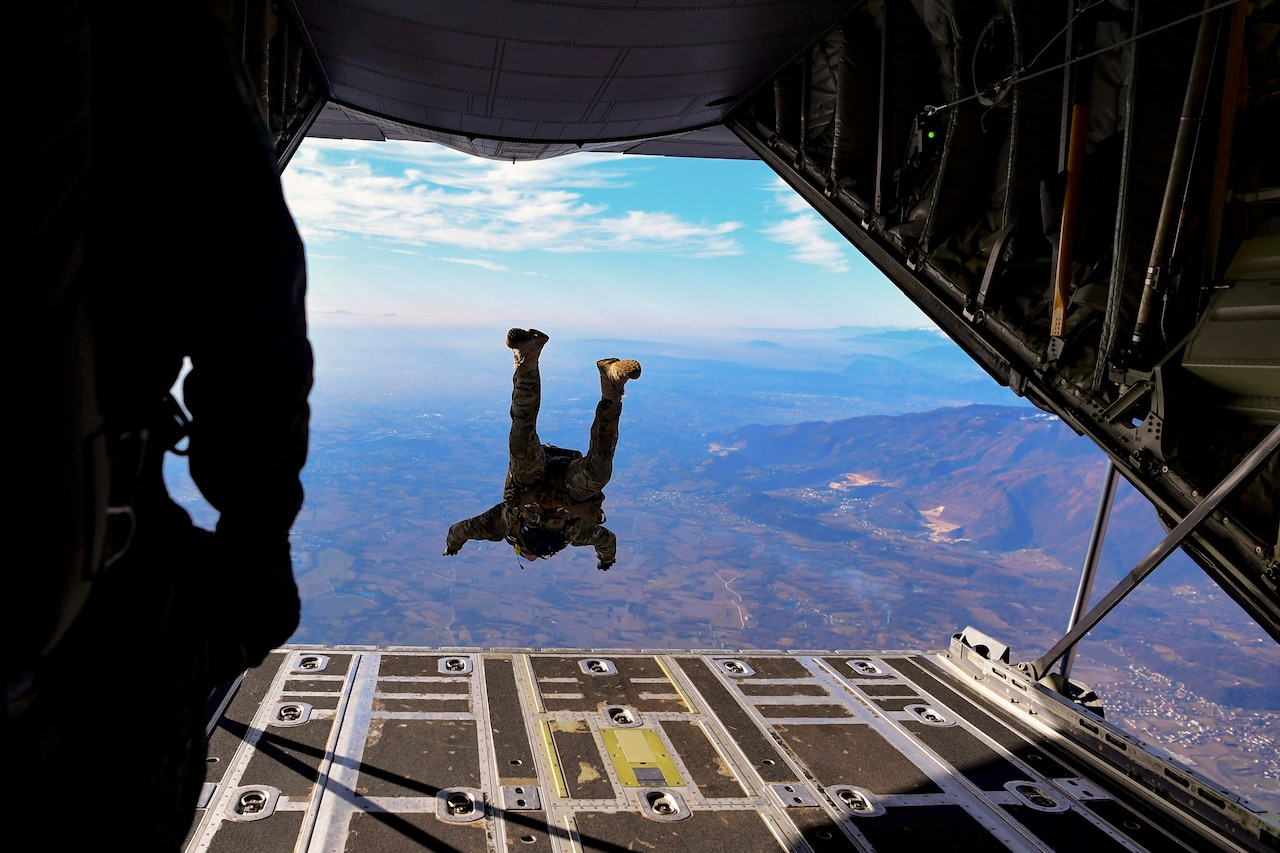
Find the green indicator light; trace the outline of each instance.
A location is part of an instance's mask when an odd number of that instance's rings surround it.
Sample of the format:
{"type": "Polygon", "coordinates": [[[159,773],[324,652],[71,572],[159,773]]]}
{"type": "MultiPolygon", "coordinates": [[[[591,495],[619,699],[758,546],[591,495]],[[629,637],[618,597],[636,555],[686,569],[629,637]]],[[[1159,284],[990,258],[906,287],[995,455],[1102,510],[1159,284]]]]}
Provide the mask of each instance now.
{"type": "Polygon", "coordinates": [[[931,131],[927,133],[927,135],[929,139],[931,139],[935,138],[936,134],[935,132],[931,131]]]}

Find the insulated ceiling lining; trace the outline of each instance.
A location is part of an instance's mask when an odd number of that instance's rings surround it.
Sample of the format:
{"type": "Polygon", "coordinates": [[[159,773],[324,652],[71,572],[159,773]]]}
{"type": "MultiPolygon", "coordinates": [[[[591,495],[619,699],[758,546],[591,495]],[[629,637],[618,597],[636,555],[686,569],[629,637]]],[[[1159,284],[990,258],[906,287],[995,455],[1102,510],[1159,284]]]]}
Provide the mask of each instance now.
{"type": "Polygon", "coordinates": [[[516,160],[540,159],[583,151],[724,159],[757,159],[748,147],[725,126],[720,125],[645,139],[579,144],[497,140],[446,133],[441,131],[421,128],[371,115],[352,108],[328,103],[308,133],[309,137],[377,141],[397,140],[438,143],[479,157],[516,160]]]}
{"type": "Polygon", "coordinates": [[[585,148],[601,151],[601,143],[629,142],[628,151],[696,156],[751,156],[728,133],[702,131],[722,123],[726,112],[834,23],[850,4],[828,0],[742,0],[711,4],[581,2],[542,2],[538,0],[422,4],[398,0],[298,0],[298,10],[329,84],[331,101],[350,110],[328,109],[310,135],[355,138],[386,138],[430,139],[483,156],[519,159],[553,156],[585,148]],[[635,146],[635,142],[689,133],[665,146],[635,146]]]}

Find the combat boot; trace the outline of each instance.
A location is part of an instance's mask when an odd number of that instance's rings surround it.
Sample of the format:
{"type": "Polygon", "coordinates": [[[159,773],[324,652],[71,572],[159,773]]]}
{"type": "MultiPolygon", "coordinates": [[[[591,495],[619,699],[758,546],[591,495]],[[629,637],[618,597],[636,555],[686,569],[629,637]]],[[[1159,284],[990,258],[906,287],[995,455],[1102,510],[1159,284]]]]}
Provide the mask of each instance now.
{"type": "Polygon", "coordinates": [[[628,380],[640,378],[641,372],[641,366],[639,362],[634,360],[620,360],[616,358],[608,358],[597,361],[597,365],[601,378],[602,396],[607,400],[620,402],[624,394],[624,386],[628,380]]]}
{"type": "Polygon", "coordinates": [[[516,369],[525,364],[536,366],[542,348],[549,341],[549,336],[536,329],[525,329],[511,328],[506,335],[506,346],[514,351],[514,362],[516,369]]]}

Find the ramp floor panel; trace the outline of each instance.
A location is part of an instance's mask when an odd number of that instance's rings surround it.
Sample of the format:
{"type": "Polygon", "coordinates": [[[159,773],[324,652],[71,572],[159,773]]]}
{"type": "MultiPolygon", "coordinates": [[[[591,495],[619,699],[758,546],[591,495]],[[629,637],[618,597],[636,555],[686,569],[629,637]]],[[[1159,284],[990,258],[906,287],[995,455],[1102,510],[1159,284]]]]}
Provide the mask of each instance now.
{"type": "Polygon", "coordinates": [[[1009,719],[1009,702],[971,685],[944,653],[648,653],[635,651],[344,649],[290,646],[244,676],[212,722],[206,797],[188,840],[187,851],[453,850],[496,851],[812,851],[1184,851],[1206,849],[1205,835],[1190,835],[1168,803],[1148,802],[1078,749],[1054,747],[1052,735],[1009,719]]]}

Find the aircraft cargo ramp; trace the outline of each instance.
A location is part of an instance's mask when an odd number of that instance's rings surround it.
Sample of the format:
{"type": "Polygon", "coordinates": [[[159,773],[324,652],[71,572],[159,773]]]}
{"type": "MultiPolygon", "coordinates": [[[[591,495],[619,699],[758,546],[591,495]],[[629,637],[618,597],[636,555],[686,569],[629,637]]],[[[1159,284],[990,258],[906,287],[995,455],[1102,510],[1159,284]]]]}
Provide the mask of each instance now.
{"type": "Polygon", "coordinates": [[[1090,851],[1276,850],[1280,844],[1275,815],[1254,812],[1241,800],[1152,750],[1079,704],[1021,677],[999,645],[958,633],[946,652],[685,652],[665,650],[499,650],[296,646],[283,648],[228,689],[211,709],[208,779],[187,851],[627,851],[1090,851]]]}

